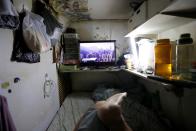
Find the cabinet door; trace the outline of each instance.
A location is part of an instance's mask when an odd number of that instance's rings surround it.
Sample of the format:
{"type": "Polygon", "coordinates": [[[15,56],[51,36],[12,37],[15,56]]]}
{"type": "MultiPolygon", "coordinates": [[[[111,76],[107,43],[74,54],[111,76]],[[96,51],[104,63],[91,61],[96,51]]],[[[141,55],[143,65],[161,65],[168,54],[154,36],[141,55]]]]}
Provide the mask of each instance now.
{"type": "Polygon", "coordinates": [[[159,13],[169,5],[170,5],[172,1],[175,1],[173,0],[148,0],[148,19],[159,13]]]}
{"type": "Polygon", "coordinates": [[[129,31],[132,31],[133,30],[142,24],[147,20],[147,2],[145,1],[134,13],[134,14],[128,21],[128,27],[129,31]]]}

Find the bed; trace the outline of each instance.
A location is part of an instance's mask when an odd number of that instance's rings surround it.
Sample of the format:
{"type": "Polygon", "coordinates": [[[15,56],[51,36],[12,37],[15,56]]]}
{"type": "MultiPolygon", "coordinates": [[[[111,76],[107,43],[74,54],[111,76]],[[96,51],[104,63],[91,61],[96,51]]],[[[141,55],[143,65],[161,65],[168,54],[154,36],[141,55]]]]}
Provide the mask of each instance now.
{"type": "MultiPolygon", "coordinates": [[[[159,101],[158,103],[159,97],[155,94],[149,94],[142,86],[139,86],[135,87],[127,88],[126,91],[128,95],[127,96],[123,101],[121,105],[122,109],[122,113],[129,126],[135,131],[169,131],[174,130],[172,126],[165,121],[167,119],[162,115],[161,109],[157,107],[159,107],[159,101]]],[[[105,87],[107,88],[99,87],[101,88],[97,88],[92,92],[73,92],[67,96],[63,103],[52,122],[51,123],[47,131],[73,131],[74,128],[76,124],[83,114],[90,108],[94,106],[94,101],[104,100],[117,93],[121,91],[123,91],[122,90],[110,88],[105,87]]]]}
{"type": "Polygon", "coordinates": [[[74,128],[77,122],[80,118],[89,108],[94,106],[94,103],[90,96],[91,96],[91,93],[83,92],[75,92],[70,94],[69,94],[66,98],[59,110],[55,116],[52,122],[47,130],[48,131],[73,131],[74,128]]]}

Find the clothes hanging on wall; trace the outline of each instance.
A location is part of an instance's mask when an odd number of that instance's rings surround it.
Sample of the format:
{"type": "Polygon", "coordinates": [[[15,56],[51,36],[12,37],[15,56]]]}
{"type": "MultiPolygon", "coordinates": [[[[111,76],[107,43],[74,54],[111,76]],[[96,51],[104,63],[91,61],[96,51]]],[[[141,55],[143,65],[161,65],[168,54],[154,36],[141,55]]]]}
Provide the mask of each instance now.
{"type": "Polygon", "coordinates": [[[23,62],[28,63],[36,63],[40,62],[40,54],[36,53],[35,53],[28,48],[24,40],[22,30],[22,23],[24,18],[26,14],[27,13],[23,12],[19,14],[20,21],[20,25],[18,29],[14,32],[14,43],[11,59],[11,61],[23,62]]]}
{"type": "Polygon", "coordinates": [[[22,30],[23,34],[22,33],[25,42],[28,48],[32,51],[36,53],[40,53],[49,51],[51,46],[51,42],[50,38],[46,32],[46,27],[44,23],[43,22],[44,19],[41,16],[31,12],[27,11],[25,11],[26,14],[23,20],[22,26],[22,30]]]}
{"type": "Polygon", "coordinates": [[[5,97],[0,95],[0,131],[16,131],[16,128],[10,113],[9,110],[7,100],[5,97]]]}
{"type": "Polygon", "coordinates": [[[33,7],[33,12],[43,17],[44,19],[44,21],[43,21],[46,26],[46,30],[48,35],[52,36],[54,33],[56,28],[62,29],[63,28],[62,24],[58,22],[54,16],[52,14],[49,9],[47,9],[46,5],[39,0],[36,0],[33,7]]]}
{"type": "Polygon", "coordinates": [[[18,14],[11,1],[9,0],[0,0],[0,28],[16,29],[17,29],[19,25],[19,21],[18,14]]]}

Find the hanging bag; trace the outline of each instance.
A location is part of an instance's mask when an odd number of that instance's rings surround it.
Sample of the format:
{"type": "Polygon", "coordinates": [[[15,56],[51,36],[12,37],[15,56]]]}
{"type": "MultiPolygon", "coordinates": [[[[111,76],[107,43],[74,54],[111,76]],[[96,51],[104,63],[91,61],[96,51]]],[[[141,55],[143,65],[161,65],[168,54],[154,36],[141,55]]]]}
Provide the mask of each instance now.
{"type": "Polygon", "coordinates": [[[27,46],[27,45],[24,40],[22,33],[23,32],[22,30],[22,26],[23,20],[26,15],[26,13],[25,12],[21,12],[20,14],[19,12],[19,17],[20,23],[19,28],[14,31],[14,38],[13,49],[11,59],[11,61],[21,62],[30,63],[36,63],[40,62],[40,54],[38,53],[36,53],[30,50],[27,46]]]}
{"type": "Polygon", "coordinates": [[[50,38],[47,34],[46,31],[46,27],[43,22],[43,18],[42,17],[31,12],[26,11],[26,15],[23,21],[23,35],[26,45],[27,43],[28,48],[34,52],[41,53],[41,52],[45,52],[49,50],[51,46],[50,42],[50,38]]]}

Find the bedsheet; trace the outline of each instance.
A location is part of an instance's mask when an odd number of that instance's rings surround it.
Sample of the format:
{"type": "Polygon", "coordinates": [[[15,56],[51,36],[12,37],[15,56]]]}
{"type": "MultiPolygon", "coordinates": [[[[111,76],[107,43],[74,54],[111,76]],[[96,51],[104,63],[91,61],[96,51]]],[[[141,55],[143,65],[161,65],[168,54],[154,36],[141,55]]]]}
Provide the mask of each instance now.
{"type": "Polygon", "coordinates": [[[73,131],[74,128],[77,122],[84,113],[90,108],[94,106],[94,103],[92,99],[91,98],[91,94],[93,93],[80,92],[76,92],[67,96],[64,101],[62,105],[57,113],[54,118],[52,122],[47,130],[48,131],[73,131]]]}

